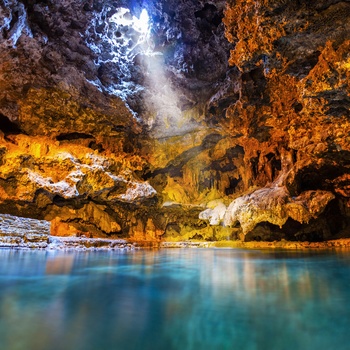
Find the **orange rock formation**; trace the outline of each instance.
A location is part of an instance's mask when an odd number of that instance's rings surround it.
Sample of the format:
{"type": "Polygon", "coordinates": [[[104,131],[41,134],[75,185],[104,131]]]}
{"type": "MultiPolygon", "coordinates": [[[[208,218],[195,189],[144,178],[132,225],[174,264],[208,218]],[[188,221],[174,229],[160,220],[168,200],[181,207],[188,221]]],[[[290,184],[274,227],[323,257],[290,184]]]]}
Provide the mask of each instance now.
{"type": "MultiPolygon", "coordinates": [[[[17,36],[3,23],[0,46],[0,212],[52,221],[52,234],[97,237],[111,236],[143,241],[199,239],[203,240],[250,239],[278,240],[282,239],[315,241],[346,236],[350,233],[350,25],[350,2],[334,0],[311,1],[306,4],[294,1],[244,0],[226,1],[223,21],[226,37],[230,44],[230,58],[220,66],[205,67],[193,48],[198,40],[204,40],[208,48],[216,42],[213,55],[207,48],[208,63],[221,61],[225,54],[218,50],[218,37],[222,30],[220,6],[207,1],[200,9],[181,3],[178,11],[188,9],[188,20],[177,22],[179,34],[171,34],[171,16],[165,11],[162,24],[158,24],[158,47],[167,58],[172,48],[175,56],[164,63],[185,66],[181,72],[169,68],[166,74],[183,94],[183,122],[194,126],[187,129],[182,125],[177,132],[169,130],[160,137],[129,110],[121,99],[96,86],[97,79],[106,84],[115,79],[116,73],[106,65],[93,66],[94,55],[83,40],[83,28],[89,28],[91,19],[99,10],[71,2],[65,11],[59,10],[63,0],[54,5],[50,15],[43,7],[14,0],[3,11],[9,19],[11,10],[28,11],[17,36]],[[217,78],[210,71],[225,67],[226,73],[217,78]],[[179,51],[175,51],[180,37],[185,43],[179,51]],[[73,24],[73,13],[80,14],[73,24]],[[186,67],[184,59],[193,60],[186,67]],[[196,94],[196,89],[203,95],[200,99],[196,94]]],[[[129,106],[137,105],[137,100],[128,100],[129,106]]],[[[135,69],[143,70],[137,61],[135,60],[135,69]]]]}

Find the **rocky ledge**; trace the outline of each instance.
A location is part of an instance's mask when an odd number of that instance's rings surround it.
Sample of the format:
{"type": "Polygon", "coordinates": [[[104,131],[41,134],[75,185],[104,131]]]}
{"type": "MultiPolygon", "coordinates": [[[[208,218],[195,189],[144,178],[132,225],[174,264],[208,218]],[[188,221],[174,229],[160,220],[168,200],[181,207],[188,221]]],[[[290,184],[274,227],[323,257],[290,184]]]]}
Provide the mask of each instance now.
{"type": "Polygon", "coordinates": [[[0,248],[44,249],[49,250],[111,250],[128,251],[137,249],[138,246],[125,240],[111,239],[103,239],[97,238],[93,239],[84,237],[55,237],[50,235],[50,222],[43,220],[30,219],[8,215],[0,215],[0,248]]]}
{"type": "Polygon", "coordinates": [[[215,248],[258,249],[295,249],[299,250],[308,249],[331,249],[350,248],[350,238],[346,239],[331,240],[322,242],[302,242],[281,240],[272,242],[260,241],[243,242],[239,240],[226,240],[207,242],[193,240],[183,241],[143,241],[133,242],[129,240],[79,237],[59,237],[50,235],[50,222],[47,221],[16,217],[9,215],[0,215],[0,248],[25,249],[38,249],[68,251],[72,250],[79,251],[96,251],[115,250],[121,252],[133,251],[140,249],[183,248],[215,248]]]}

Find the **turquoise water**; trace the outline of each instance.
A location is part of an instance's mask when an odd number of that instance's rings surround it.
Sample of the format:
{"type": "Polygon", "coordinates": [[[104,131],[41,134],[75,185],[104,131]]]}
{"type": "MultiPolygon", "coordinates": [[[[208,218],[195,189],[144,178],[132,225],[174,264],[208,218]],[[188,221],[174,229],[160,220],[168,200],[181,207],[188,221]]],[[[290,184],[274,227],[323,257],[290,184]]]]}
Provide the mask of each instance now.
{"type": "Polygon", "coordinates": [[[228,249],[169,249],[160,251],[112,252],[56,252],[0,250],[0,349],[52,350],[59,349],[153,349],[276,349],[280,350],[287,349],[350,349],[349,329],[350,323],[350,252],[306,253],[295,252],[251,251],[228,249]]]}

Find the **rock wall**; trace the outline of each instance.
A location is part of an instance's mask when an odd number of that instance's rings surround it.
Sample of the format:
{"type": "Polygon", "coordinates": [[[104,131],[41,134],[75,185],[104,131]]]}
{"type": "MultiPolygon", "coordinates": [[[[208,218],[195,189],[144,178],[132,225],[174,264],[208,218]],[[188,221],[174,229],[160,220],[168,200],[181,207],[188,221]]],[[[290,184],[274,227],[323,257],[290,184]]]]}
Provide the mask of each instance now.
{"type": "Polygon", "coordinates": [[[1,212],[40,219],[53,220],[52,234],[99,236],[127,235],[122,218],[130,208],[123,209],[127,205],[133,207],[136,203],[152,201],[155,191],[150,185],[137,177],[135,171],[142,169],[145,163],[134,140],[142,128],[124,102],[117,96],[109,94],[90,82],[98,73],[98,68],[94,63],[95,54],[87,46],[84,35],[93,15],[87,4],[71,1],[45,2],[29,2],[10,1],[1,4],[0,44],[0,123],[1,165],[0,172],[1,212]]]}
{"type": "Polygon", "coordinates": [[[350,13],[350,3],[346,1],[229,1],[225,14],[226,36],[234,45],[230,57],[230,64],[238,69],[239,97],[229,105],[221,124],[237,141],[244,149],[244,161],[246,169],[245,189],[250,193],[232,201],[226,213],[226,223],[233,224],[239,221],[244,233],[257,238],[268,238],[274,230],[280,238],[281,230],[276,230],[276,225],[281,227],[284,234],[300,239],[321,240],[339,234],[347,235],[349,231],[349,196],[347,192],[349,173],[349,106],[349,64],[350,26],[348,20],[350,13]],[[251,194],[251,186],[260,188],[251,194]],[[301,206],[294,206],[303,197],[301,206]]]}
{"type": "Polygon", "coordinates": [[[186,240],[264,239],[321,240],[347,236],[350,231],[349,153],[350,63],[350,2],[333,0],[313,1],[208,1],[139,1],[11,0],[0,4],[0,212],[51,221],[51,231],[54,235],[123,238],[135,240],[186,240]]]}

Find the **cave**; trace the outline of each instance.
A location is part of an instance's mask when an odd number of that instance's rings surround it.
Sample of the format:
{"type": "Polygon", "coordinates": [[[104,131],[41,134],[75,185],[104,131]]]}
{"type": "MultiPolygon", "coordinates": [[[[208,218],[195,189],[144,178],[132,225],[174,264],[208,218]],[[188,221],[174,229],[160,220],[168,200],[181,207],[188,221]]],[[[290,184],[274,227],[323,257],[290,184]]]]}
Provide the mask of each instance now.
{"type": "Polygon", "coordinates": [[[55,222],[52,233],[62,232],[59,225],[67,229],[67,235],[78,236],[95,226],[91,237],[107,237],[110,232],[137,241],[161,242],[166,239],[164,222],[170,218],[177,224],[173,239],[181,240],[202,221],[201,231],[191,235],[199,240],[214,241],[221,237],[254,237],[254,232],[261,231],[265,241],[295,239],[302,230],[307,230],[310,220],[321,227],[325,216],[333,217],[333,202],[338,203],[340,225],[333,224],[331,237],[347,236],[349,217],[349,141],[347,136],[349,109],[348,49],[349,41],[347,17],[350,4],[340,1],[325,1],[322,5],[286,2],[257,4],[225,1],[116,1],[52,2],[12,0],[1,5],[1,61],[0,73],[2,88],[0,95],[1,163],[6,172],[2,173],[0,213],[34,218],[55,222]],[[101,218],[109,227],[98,229],[101,218]],[[249,214],[252,222],[242,219],[249,214]]]}
{"type": "Polygon", "coordinates": [[[348,349],[350,213],[350,2],[345,0],[294,1],[290,0],[101,0],[0,0],[0,349],[153,349],[348,349]]]}

